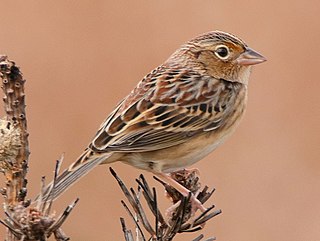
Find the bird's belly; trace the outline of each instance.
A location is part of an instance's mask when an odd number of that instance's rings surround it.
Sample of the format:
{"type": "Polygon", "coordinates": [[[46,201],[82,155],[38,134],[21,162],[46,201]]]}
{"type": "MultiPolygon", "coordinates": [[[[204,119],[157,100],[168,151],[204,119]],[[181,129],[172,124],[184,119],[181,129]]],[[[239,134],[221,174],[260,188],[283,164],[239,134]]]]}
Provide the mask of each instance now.
{"type": "Polygon", "coordinates": [[[174,147],[172,147],[156,151],[133,153],[127,154],[126,157],[121,160],[122,161],[137,168],[146,170],[157,173],[163,172],[167,173],[179,170],[189,166],[195,163],[200,160],[206,156],[219,146],[224,140],[226,136],[222,137],[212,133],[207,133],[206,135],[202,135],[187,142],[174,147]]]}
{"type": "Polygon", "coordinates": [[[184,155],[180,155],[172,157],[175,159],[166,159],[161,162],[162,166],[161,171],[167,173],[179,170],[183,168],[185,168],[199,161],[205,157],[213,151],[220,145],[220,140],[219,142],[209,143],[211,144],[201,146],[201,147],[197,146],[193,147],[191,143],[185,147],[183,147],[183,149],[187,148],[184,153],[186,153],[184,155]]]}

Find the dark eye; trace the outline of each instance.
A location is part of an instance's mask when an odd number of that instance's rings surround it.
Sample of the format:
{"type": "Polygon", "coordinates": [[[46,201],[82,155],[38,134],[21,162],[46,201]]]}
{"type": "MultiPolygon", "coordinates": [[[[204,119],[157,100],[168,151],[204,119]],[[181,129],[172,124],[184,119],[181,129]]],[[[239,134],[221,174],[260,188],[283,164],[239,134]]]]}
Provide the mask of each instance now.
{"type": "Polygon", "coordinates": [[[229,48],[227,46],[223,45],[218,45],[215,50],[215,55],[219,58],[224,60],[228,58],[229,56],[229,48]]]}

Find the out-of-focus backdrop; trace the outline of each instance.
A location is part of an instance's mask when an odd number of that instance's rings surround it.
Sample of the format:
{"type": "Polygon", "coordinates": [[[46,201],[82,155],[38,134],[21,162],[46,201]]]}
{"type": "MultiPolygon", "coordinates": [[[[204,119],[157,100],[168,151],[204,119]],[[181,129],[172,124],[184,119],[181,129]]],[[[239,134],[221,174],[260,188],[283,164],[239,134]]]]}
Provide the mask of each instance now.
{"type": "MultiPolygon", "coordinates": [[[[247,1],[187,1],[183,0],[167,1],[153,1],[7,1],[1,5],[0,36],[0,53],[6,54],[20,66],[26,79],[27,111],[31,153],[29,180],[29,196],[34,197],[38,192],[41,176],[45,175],[51,179],[56,159],[65,152],[64,168],[75,159],[94,135],[99,125],[122,97],[126,95],[145,74],[164,61],[176,48],[189,39],[201,33],[216,29],[234,33],[268,58],[267,62],[255,67],[251,76],[248,108],[244,119],[236,132],[223,146],[194,166],[200,169],[202,182],[218,189],[211,200],[224,212],[207,225],[202,232],[208,237],[214,236],[223,241],[273,240],[312,241],[320,240],[320,90],[319,75],[320,40],[319,1],[247,1]]],[[[55,204],[54,209],[59,212],[76,197],[80,197],[80,202],[63,229],[73,240],[82,241],[123,240],[119,217],[128,217],[120,203],[123,195],[108,171],[108,166],[96,169],[71,189],[55,204]]],[[[128,185],[136,185],[134,180],[141,171],[117,162],[112,165],[128,185]]],[[[175,240],[192,240],[197,234],[179,235],[175,240]]],[[[160,198],[164,199],[159,185],[152,181],[158,188],[160,198]]],[[[4,237],[4,228],[0,226],[0,237],[4,237]]],[[[162,200],[161,205],[165,208],[168,202],[162,200]]]]}

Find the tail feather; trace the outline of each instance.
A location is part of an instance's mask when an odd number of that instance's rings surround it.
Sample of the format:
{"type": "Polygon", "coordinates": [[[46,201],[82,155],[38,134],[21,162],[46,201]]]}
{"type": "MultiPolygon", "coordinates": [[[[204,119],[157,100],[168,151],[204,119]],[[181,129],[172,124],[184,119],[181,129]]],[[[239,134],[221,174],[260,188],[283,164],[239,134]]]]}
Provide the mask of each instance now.
{"type": "MultiPolygon", "coordinates": [[[[101,154],[92,154],[94,155],[89,154],[89,151],[87,151],[82,155],[80,156],[78,160],[60,174],[58,176],[55,181],[51,182],[48,186],[45,187],[43,192],[41,196],[42,196],[42,200],[54,200],[60,196],[64,192],[81,178],[87,174],[94,168],[108,158],[111,154],[107,153],[101,154]]],[[[39,199],[39,195],[36,199],[37,200],[39,199]]]]}

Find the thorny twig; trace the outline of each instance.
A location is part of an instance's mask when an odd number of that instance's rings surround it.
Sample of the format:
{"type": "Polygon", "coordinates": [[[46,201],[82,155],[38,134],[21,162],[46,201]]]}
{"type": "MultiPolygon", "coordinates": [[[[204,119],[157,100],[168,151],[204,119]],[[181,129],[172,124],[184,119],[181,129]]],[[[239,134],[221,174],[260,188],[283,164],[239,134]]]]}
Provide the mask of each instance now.
{"type": "MultiPolygon", "coordinates": [[[[136,230],[136,237],[134,238],[131,230],[127,229],[124,219],[120,218],[122,228],[126,241],[144,241],[148,240],[153,241],[167,241],[172,240],[178,233],[198,231],[203,228],[204,224],[210,219],[221,213],[221,210],[213,210],[214,205],[208,208],[206,212],[203,213],[196,218],[192,217],[190,200],[191,194],[186,198],[170,186],[160,180],[159,181],[164,185],[168,195],[173,202],[173,206],[169,210],[171,211],[167,214],[167,218],[164,218],[157,204],[157,196],[155,188],[150,189],[149,185],[143,175],[140,175],[139,179],[136,180],[138,184],[138,189],[137,193],[133,188],[128,189],[113,169],[110,168],[111,173],[115,178],[130,204],[134,213],[133,213],[123,200],[121,202],[135,224],[136,230]],[[141,193],[154,217],[154,225],[151,224],[142,206],[140,199],[141,193]],[[144,230],[151,236],[147,240],[144,230]]],[[[199,179],[193,171],[183,170],[172,174],[172,177],[193,192],[196,193],[196,196],[200,202],[205,203],[211,196],[214,190],[208,193],[208,187],[203,188],[200,192],[200,186],[199,179]]],[[[203,235],[201,235],[192,241],[202,241],[203,235]]],[[[215,240],[214,238],[210,238],[205,241],[210,241],[215,240]]]]}
{"type": "MultiPolygon", "coordinates": [[[[4,102],[4,107],[6,115],[6,119],[2,121],[7,123],[5,128],[9,131],[16,131],[15,146],[20,148],[13,148],[16,150],[15,155],[6,156],[7,150],[3,151],[1,167],[1,171],[5,174],[7,180],[5,192],[6,194],[6,204],[10,207],[24,201],[27,193],[26,187],[27,183],[26,176],[28,168],[28,161],[29,153],[28,138],[26,117],[25,110],[25,102],[24,85],[25,81],[18,67],[16,67],[14,62],[8,60],[6,56],[0,56],[0,77],[2,81],[2,87],[4,94],[3,100],[4,102]]],[[[6,135],[1,139],[9,139],[6,135]]],[[[6,148],[11,149],[10,145],[6,146],[6,148]]]]}
{"type": "MultiPolygon", "coordinates": [[[[0,221],[7,229],[7,233],[5,241],[28,241],[37,240],[44,241],[53,234],[57,241],[64,241],[69,240],[61,229],[62,225],[76,204],[78,199],[68,206],[64,212],[57,218],[51,212],[51,207],[54,200],[44,200],[40,197],[33,208],[30,200],[25,200],[27,193],[27,181],[26,177],[28,170],[28,163],[29,151],[27,125],[25,107],[24,80],[19,68],[5,56],[0,56],[0,79],[2,83],[4,106],[6,117],[0,120],[0,171],[5,175],[6,179],[5,188],[1,188],[0,192],[4,198],[4,210],[6,218],[0,221]]],[[[58,160],[55,172],[55,179],[58,171],[61,160],[58,160]]],[[[44,186],[45,179],[43,177],[42,182],[42,186],[44,186]]]]}

